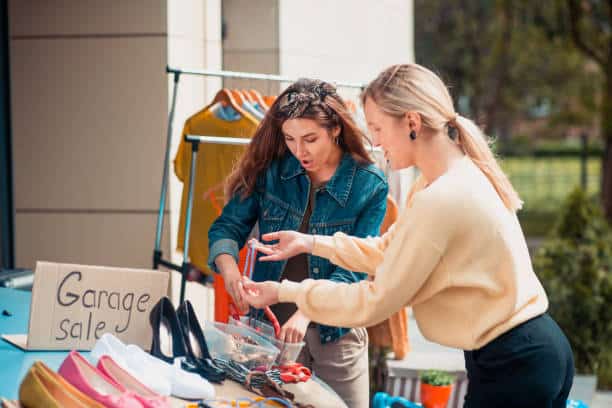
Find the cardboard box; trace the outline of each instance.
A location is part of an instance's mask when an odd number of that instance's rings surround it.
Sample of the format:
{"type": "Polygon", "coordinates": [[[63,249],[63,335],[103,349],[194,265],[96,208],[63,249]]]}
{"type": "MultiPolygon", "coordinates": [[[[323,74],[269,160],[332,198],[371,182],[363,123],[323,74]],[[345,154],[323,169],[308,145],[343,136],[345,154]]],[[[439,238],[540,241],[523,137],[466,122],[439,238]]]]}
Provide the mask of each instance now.
{"type": "Polygon", "coordinates": [[[149,321],[150,309],[168,292],[169,276],[165,271],[37,262],[34,278],[28,331],[28,335],[4,335],[5,339],[18,346],[27,350],[90,350],[102,334],[110,332],[126,343],[135,344],[148,351],[151,345],[152,333],[149,321]]]}

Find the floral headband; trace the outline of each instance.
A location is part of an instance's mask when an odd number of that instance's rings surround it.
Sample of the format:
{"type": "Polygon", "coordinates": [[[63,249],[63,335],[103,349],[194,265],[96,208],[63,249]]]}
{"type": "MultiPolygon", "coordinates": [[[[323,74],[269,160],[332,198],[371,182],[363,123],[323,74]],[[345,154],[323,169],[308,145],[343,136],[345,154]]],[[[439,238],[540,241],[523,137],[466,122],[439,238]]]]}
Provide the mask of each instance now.
{"type": "Polygon", "coordinates": [[[312,106],[319,106],[328,113],[332,114],[331,110],[324,101],[327,96],[334,95],[336,94],[336,90],[334,86],[325,82],[320,82],[310,90],[302,91],[289,91],[283,96],[279,103],[279,113],[286,118],[299,118],[312,106]]]}

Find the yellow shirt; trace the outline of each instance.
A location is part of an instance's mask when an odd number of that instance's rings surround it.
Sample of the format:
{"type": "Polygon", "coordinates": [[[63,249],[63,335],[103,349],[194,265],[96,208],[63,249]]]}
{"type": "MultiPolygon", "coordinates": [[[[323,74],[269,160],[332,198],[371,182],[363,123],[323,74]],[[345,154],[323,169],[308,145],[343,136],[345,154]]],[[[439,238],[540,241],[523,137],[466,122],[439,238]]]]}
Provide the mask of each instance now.
{"type": "MultiPolygon", "coordinates": [[[[211,273],[207,266],[208,250],[208,230],[219,214],[218,208],[223,206],[224,202],[213,204],[208,193],[212,191],[219,200],[223,198],[222,188],[224,180],[230,173],[234,164],[244,150],[243,146],[200,144],[197,159],[189,247],[189,256],[190,262],[206,273],[211,273]]],[[[249,116],[233,121],[228,121],[218,118],[212,110],[208,109],[199,112],[189,118],[184,125],[182,136],[189,134],[193,135],[250,138],[254,133],[258,123],[255,119],[249,116]]],[[[183,250],[186,212],[188,197],[188,184],[191,161],[191,144],[186,142],[182,138],[174,162],[175,174],[184,185],[182,197],[177,246],[179,250],[183,250]]]]}
{"type": "Polygon", "coordinates": [[[303,313],[314,321],[334,326],[353,327],[372,326],[405,306],[411,305],[420,330],[427,339],[441,344],[466,350],[477,349],[513,327],[544,312],[548,306],[546,294],[533,270],[525,239],[515,213],[507,210],[489,180],[468,157],[464,157],[425,189],[415,193],[410,206],[403,209],[397,221],[383,237],[361,239],[338,233],[332,236],[316,236],[312,254],[330,259],[333,263],[348,269],[363,271],[375,276],[374,280],[351,284],[335,283],[323,280],[306,280],[299,283],[283,280],[279,293],[279,302],[295,302],[303,313]]]}

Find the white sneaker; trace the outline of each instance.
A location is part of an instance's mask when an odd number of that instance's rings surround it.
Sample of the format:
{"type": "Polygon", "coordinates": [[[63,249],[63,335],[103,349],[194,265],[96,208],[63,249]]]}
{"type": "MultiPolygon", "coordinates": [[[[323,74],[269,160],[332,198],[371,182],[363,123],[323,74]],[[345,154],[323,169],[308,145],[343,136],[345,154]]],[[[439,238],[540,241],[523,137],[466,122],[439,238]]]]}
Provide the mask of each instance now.
{"type": "Polygon", "coordinates": [[[167,376],[158,376],[154,371],[150,371],[145,369],[137,363],[132,363],[133,359],[129,358],[128,347],[123,342],[113,335],[109,333],[105,333],[96,343],[90,354],[97,360],[104,355],[110,356],[118,365],[143,384],[160,395],[167,396],[171,395],[171,386],[167,376]]]}
{"type": "Polygon", "coordinates": [[[91,351],[91,356],[98,360],[104,355],[108,355],[122,368],[132,374],[123,356],[126,346],[116,337],[109,333],[104,333],[100,339],[96,343],[94,347],[91,351]]]}
{"type": "Polygon", "coordinates": [[[170,364],[147,353],[135,345],[128,345],[125,354],[127,362],[130,367],[140,367],[140,370],[162,377],[170,384],[171,394],[179,398],[190,399],[213,399],[215,395],[214,387],[208,381],[197,374],[186,371],[181,368],[181,364],[182,358],[176,358],[173,365],[170,364]]]}

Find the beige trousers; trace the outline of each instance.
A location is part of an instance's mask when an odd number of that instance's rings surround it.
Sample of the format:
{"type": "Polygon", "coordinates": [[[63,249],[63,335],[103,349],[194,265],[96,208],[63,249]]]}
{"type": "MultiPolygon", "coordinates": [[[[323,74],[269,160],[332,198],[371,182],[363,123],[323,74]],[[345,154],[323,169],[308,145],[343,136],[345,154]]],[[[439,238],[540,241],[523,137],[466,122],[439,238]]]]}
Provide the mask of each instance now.
{"type": "Polygon", "coordinates": [[[318,326],[308,328],[304,340],[306,344],[297,361],[310,368],[314,374],[326,383],[342,398],[349,408],[369,408],[368,342],[367,330],[363,328],[353,329],[335,342],[321,344],[318,326]]]}

